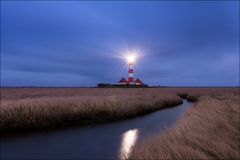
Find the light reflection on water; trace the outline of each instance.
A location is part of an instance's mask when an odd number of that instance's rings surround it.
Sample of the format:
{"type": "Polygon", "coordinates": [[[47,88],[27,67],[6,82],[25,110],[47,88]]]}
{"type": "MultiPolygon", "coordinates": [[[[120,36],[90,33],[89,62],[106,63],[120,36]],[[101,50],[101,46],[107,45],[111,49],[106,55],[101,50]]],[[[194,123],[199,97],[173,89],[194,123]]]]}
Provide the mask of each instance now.
{"type": "Polygon", "coordinates": [[[77,127],[60,129],[56,130],[22,133],[22,136],[18,133],[10,135],[9,134],[3,135],[5,136],[0,135],[0,146],[1,150],[0,159],[23,159],[27,160],[38,159],[94,159],[126,159],[132,154],[132,150],[138,142],[142,141],[145,138],[157,133],[164,131],[165,126],[170,127],[175,123],[177,119],[187,108],[191,106],[191,103],[184,101],[185,102],[177,107],[165,109],[143,116],[122,121],[98,125],[77,127]]]}
{"type": "Polygon", "coordinates": [[[138,129],[131,129],[127,131],[123,134],[121,143],[120,152],[119,158],[122,159],[127,159],[130,154],[132,150],[132,148],[135,144],[136,141],[138,137],[138,129]]]}

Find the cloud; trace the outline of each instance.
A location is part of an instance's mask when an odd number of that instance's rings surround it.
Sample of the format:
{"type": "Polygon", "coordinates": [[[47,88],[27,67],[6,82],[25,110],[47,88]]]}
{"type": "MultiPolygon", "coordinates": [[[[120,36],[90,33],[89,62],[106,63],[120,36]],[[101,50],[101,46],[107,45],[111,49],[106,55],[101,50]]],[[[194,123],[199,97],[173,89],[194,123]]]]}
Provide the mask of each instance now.
{"type": "Polygon", "coordinates": [[[5,73],[0,77],[4,85],[12,85],[16,86],[27,85],[49,85],[71,86],[78,85],[86,86],[93,85],[99,82],[115,82],[122,76],[127,76],[127,68],[124,62],[115,57],[123,53],[128,49],[141,51],[143,57],[138,60],[135,75],[151,85],[230,85],[239,85],[239,55],[239,28],[239,9],[238,2],[115,2],[36,2],[11,2],[3,2],[1,30],[1,73],[5,73]]]}

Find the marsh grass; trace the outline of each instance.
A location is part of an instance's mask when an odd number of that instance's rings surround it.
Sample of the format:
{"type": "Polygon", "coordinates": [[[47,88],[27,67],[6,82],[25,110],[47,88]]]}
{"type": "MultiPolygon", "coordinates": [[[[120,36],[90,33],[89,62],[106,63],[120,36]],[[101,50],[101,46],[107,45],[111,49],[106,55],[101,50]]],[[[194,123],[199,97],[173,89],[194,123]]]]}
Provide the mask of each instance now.
{"type": "Polygon", "coordinates": [[[160,134],[160,133],[146,139],[135,147],[129,159],[240,159],[240,118],[239,93],[235,94],[226,94],[226,92],[221,94],[213,94],[205,96],[201,96],[196,104],[186,112],[182,118],[176,123],[175,127],[171,128],[160,134]]]}
{"type": "Polygon", "coordinates": [[[82,125],[112,121],[129,118],[144,114],[167,107],[175,106],[182,103],[180,97],[192,101],[196,102],[177,122],[173,128],[168,129],[164,132],[150,137],[143,141],[138,143],[135,148],[132,148],[132,152],[129,159],[239,159],[240,155],[239,151],[240,145],[240,123],[239,88],[148,88],[142,89],[138,88],[130,89],[126,88],[122,89],[110,88],[1,88],[0,125],[1,131],[8,131],[32,129],[42,129],[59,127],[71,125],[82,125]]]}
{"type": "Polygon", "coordinates": [[[60,96],[56,97],[50,96],[46,96],[34,98],[12,99],[7,99],[1,100],[0,121],[0,126],[2,131],[16,130],[27,129],[36,129],[51,128],[73,124],[78,124],[80,125],[85,124],[98,123],[123,119],[134,117],[139,115],[144,114],[167,107],[175,106],[182,103],[181,98],[177,96],[172,94],[158,95],[150,94],[152,95],[138,95],[126,96],[122,95],[102,96],[60,96]]]}
{"type": "Polygon", "coordinates": [[[182,94],[193,95],[198,95],[215,94],[230,93],[228,92],[234,93],[238,93],[239,89],[237,87],[233,88],[234,87],[230,88],[1,88],[1,100],[15,100],[27,98],[37,98],[44,97],[48,98],[53,97],[62,97],[83,96],[95,96],[126,95],[130,96],[141,95],[143,96],[148,95],[156,95],[175,94],[184,95],[182,94]]]}

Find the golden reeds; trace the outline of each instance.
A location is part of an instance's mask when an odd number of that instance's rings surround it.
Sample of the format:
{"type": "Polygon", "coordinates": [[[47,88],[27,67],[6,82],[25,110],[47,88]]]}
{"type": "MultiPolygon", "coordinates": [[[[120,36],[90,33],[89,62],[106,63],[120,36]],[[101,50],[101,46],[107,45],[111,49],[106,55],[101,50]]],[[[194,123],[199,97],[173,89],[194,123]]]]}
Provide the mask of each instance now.
{"type": "Polygon", "coordinates": [[[35,129],[43,128],[47,128],[66,125],[74,123],[77,124],[81,124],[96,123],[116,120],[130,118],[139,115],[144,114],[166,107],[175,106],[182,103],[181,98],[175,95],[171,94],[161,95],[156,95],[152,94],[150,95],[136,95],[126,96],[122,95],[102,96],[62,96],[60,97],[46,96],[35,98],[27,98],[12,100],[14,99],[6,99],[1,101],[0,120],[0,124],[1,130],[35,129]]]}
{"type": "Polygon", "coordinates": [[[137,147],[133,149],[130,159],[201,159],[240,159],[240,118],[239,93],[225,92],[221,94],[213,94],[201,97],[196,104],[186,112],[182,118],[176,123],[175,127],[169,129],[161,134],[157,134],[151,137],[150,137],[140,144],[136,145],[137,147]]]}

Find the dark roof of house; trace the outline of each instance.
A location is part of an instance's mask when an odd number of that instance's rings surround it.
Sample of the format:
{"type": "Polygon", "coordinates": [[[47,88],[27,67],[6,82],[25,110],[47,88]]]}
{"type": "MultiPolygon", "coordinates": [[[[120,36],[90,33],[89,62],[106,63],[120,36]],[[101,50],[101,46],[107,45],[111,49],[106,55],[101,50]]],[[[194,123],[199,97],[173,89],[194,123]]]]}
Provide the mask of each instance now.
{"type": "Polygon", "coordinates": [[[117,82],[119,83],[127,83],[127,81],[123,76],[122,79],[117,82]]]}
{"type": "Polygon", "coordinates": [[[135,83],[139,83],[143,84],[143,82],[138,78],[133,82],[135,83]]]}

